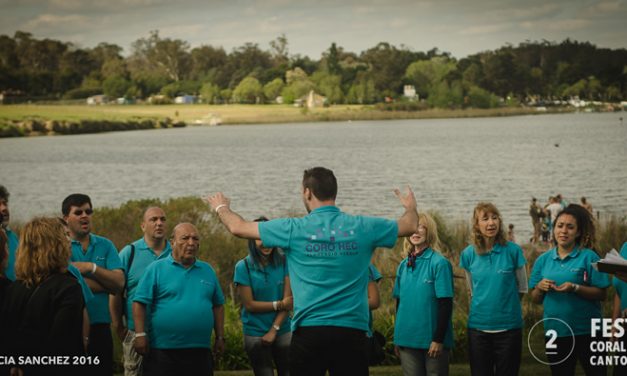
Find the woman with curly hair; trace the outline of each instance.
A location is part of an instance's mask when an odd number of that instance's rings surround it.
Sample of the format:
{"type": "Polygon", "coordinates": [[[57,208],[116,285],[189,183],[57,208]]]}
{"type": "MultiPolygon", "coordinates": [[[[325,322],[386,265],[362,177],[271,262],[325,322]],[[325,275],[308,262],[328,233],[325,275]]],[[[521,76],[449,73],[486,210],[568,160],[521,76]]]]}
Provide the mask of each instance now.
{"type": "MultiPolygon", "coordinates": [[[[559,320],[545,320],[544,325],[548,351],[550,343],[552,350],[546,353],[553,375],[574,375],[578,358],[587,375],[606,375],[606,368],[602,365],[593,366],[590,362],[592,354],[590,348],[591,338],[591,319],[602,318],[601,302],[606,298],[606,289],[610,284],[607,274],[598,272],[592,267],[592,263],[597,262],[600,258],[595,251],[595,225],[592,217],[586,209],[578,205],[570,205],[557,215],[553,227],[553,241],[556,247],[539,256],[533,267],[529,285],[532,290],[531,295],[533,302],[544,305],[544,319],[554,318],[559,320]]],[[[602,355],[596,351],[595,355],[602,355]]]]}
{"type": "Polygon", "coordinates": [[[453,345],[452,326],[453,273],[451,264],[440,252],[441,248],[435,221],[428,214],[420,213],[417,231],[404,240],[403,253],[405,257],[398,266],[393,294],[397,301],[397,308],[394,335],[395,350],[400,359],[404,375],[448,375],[449,365],[449,353],[453,345]]]}
{"type": "MultiPolygon", "coordinates": [[[[67,356],[83,354],[82,328],[84,301],[79,283],[67,270],[71,253],[69,240],[66,236],[63,226],[57,218],[35,218],[24,226],[21,232],[15,268],[17,280],[7,289],[0,315],[0,323],[2,335],[2,353],[14,356],[67,356]]],[[[49,374],[53,370],[43,366],[32,366],[24,369],[26,375],[49,374]]],[[[73,371],[66,366],[62,372],[73,371]]]]}
{"type": "Polygon", "coordinates": [[[471,244],[462,251],[459,264],[465,271],[470,298],[470,311],[468,319],[468,334],[471,375],[517,375],[520,365],[522,346],[522,313],[520,299],[527,289],[526,261],[520,246],[507,240],[501,215],[496,206],[491,203],[480,202],[474,209],[471,236],[471,244]]]}

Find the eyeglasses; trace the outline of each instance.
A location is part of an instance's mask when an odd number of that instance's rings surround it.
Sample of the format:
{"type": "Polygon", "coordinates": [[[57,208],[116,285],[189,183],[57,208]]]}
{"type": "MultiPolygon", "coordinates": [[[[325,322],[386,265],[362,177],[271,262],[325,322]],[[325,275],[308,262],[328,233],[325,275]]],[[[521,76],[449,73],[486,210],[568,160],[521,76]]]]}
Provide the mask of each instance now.
{"type": "Polygon", "coordinates": [[[77,216],[81,216],[83,213],[83,212],[87,215],[92,215],[94,210],[90,209],[81,210],[83,209],[78,209],[74,211],[73,214],[77,216]]]}

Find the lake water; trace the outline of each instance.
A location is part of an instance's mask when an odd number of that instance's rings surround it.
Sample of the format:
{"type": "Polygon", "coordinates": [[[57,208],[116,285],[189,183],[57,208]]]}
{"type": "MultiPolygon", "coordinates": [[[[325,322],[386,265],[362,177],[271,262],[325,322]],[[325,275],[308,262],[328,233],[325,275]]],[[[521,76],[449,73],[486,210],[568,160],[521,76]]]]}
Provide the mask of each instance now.
{"type": "Polygon", "coordinates": [[[438,209],[448,220],[469,219],[475,204],[481,200],[492,201],[499,207],[506,223],[515,223],[518,240],[528,239],[531,229],[527,206],[532,195],[544,203],[549,195],[560,193],[571,203],[585,195],[597,211],[625,215],[627,211],[627,124],[620,124],[624,113],[587,114],[586,113],[492,118],[319,123],[206,127],[109,133],[89,135],[0,139],[0,180],[11,192],[12,219],[23,221],[36,214],[59,213],[62,199],[74,191],[89,194],[95,206],[116,206],[130,199],[205,195],[210,192],[223,191],[232,199],[232,207],[249,219],[259,215],[278,216],[294,210],[304,212],[299,194],[302,170],[319,165],[333,169],[339,182],[338,206],[350,213],[396,217],[403,211],[392,192],[393,188],[409,184],[414,188],[420,209],[438,209]]]}

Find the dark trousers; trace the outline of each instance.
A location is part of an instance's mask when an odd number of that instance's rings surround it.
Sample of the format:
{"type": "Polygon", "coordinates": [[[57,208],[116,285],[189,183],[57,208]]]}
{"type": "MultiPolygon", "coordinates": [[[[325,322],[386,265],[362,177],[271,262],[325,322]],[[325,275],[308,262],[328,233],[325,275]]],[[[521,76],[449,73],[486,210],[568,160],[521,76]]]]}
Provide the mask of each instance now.
{"type": "Polygon", "coordinates": [[[171,376],[175,375],[196,376],[209,376],[213,375],[213,361],[210,349],[206,348],[172,349],[157,349],[151,348],[149,352],[143,359],[143,376],[171,376]]]}
{"type": "Polygon", "coordinates": [[[89,375],[105,376],[109,376],[113,375],[113,344],[110,324],[94,324],[90,326],[90,338],[88,348],[88,355],[93,358],[97,356],[100,362],[97,366],[90,367],[89,375]]]}
{"type": "MultiPolygon", "coordinates": [[[[622,376],[627,375],[627,366],[621,365],[620,362],[617,366],[615,363],[614,367],[613,376],[622,376]]],[[[617,340],[620,341],[624,344],[622,345],[624,349],[627,349],[627,333],[625,333],[622,337],[617,340]]],[[[623,356],[627,356],[627,353],[617,352],[618,353],[614,353],[614,355],[623,356]]]]}
{"type": "Polygon", "coordinates": [[[368,376],[368,370],[367,337],[364,331],[350,328],[327,326],[317,326],[315,327],[300,327],[293,333],[289,356],[290,360],[290,375],[295,376],[324,376],[328,369],[330,376],[342,376],[346,375],[357,376],[368,376]]]}
{"type": "Polygon", "coordinates": [[[522,346],[522,329],[516,329],[495,333],[488,333],[478,330],[469,328],[468,331],[470,366],[472,376],[488,376],[503,375],[514,376],[518,375],[520,366],[522,346]]]}
{"type": "Polygon", "coordinates": [[[591,336],[587,335],[580,335],[574,337],[575,342],[573,350],[573,338],[569,336],[567,337],[558,337],[554,342],[556,348],[552,354],[547,353],[547,360],[551,363],[556,363],[564,359],[561,363],[550,366],[552,376],[570,376],[575,375],[575,370],[578,359],[587,376],[606,375],[606,366],[596,365],[592,365],[590,361],[592,356],[599,356],[604,354],[597,352],[593,353],[590,349],[590,344],[592,340],[591,336]],[[569,357],[568,355],[572,348],[572,352],[569,357]]]}

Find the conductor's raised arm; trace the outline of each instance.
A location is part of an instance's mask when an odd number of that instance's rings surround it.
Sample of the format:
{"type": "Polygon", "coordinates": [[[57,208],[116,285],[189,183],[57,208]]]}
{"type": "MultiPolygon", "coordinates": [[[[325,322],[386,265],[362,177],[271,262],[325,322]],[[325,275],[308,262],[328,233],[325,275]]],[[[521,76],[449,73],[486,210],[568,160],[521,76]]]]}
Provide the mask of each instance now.
{"type": "Polygon", "coordinates": [[[211,207],[217,214],[221,221],[230,233],[238,237],[242,238],[255,240],[260,238],[258,227],[258,222],[248,221],[244,220],[241,216],[230,209],[230,199],[225,196],[221,191],[206,198],[211,207]]]}
{"type": "Polygon", "coordinates": [[[395,189],[394,192],[401,204],[405,209],[405,211],[401,217],[397,220],[398,228],[398,237],[406,237],[412,235],[416,230],[418,226],[418,220],[417,205],[414,193],[409,186],[407,186],[405,195],[399,189],[395,189]]]}

